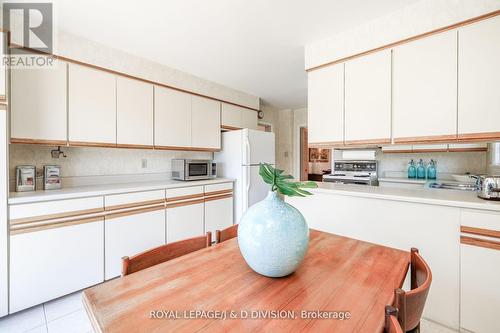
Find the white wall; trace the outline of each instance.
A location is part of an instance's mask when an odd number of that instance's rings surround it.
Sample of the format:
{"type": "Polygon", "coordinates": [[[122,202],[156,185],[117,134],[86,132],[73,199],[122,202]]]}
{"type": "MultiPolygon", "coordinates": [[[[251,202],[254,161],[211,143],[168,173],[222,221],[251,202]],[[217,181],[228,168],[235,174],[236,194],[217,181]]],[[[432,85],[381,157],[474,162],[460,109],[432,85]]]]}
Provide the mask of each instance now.
{"type": "Polygon", "coordinates": [[[417,35],[450,25],[500,9],[500,0],[423,0],[353,29],[336,35],[324,40],[315,42],[305,47],[305,69],[315,67],[332,61],[417,35]]]}

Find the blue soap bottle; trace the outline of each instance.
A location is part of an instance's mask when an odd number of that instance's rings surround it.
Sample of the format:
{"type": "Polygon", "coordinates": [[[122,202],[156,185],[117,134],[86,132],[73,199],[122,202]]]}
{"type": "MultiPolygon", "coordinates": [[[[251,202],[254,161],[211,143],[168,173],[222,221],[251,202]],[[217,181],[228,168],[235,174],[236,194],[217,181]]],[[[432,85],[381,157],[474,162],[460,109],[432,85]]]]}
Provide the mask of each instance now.
{"type": "Polygon", "coordinates": [[[417,165],[417,178],[420,179],[425,179],[426,175],[426,169],[424,163],[422,159],[420,159],[417,165]]]}
{"type": "Polygon", "coordinates": [[[415,165],[415,163],[413,159],[411,159],[408,166],[408,178],[416,178],[417,171],[415,165]]]}
{"type": "Polygon", "coordinates": [[[436,179],[437,172],[436,167],[436,161],[432,159],[431,159],[428,166],[427,171],[427,178],[430,179],[436,179]]]}

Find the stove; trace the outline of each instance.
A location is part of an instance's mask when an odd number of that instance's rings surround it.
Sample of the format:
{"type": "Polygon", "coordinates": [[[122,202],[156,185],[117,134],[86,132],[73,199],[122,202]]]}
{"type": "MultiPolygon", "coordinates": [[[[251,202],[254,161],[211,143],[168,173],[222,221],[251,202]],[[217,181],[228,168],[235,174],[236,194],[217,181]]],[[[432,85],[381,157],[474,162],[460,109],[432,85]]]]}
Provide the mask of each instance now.
{"type": "Polygon", "coordinates": [[[378,186],[377,167],[377,161],[362,161],[346,160],[344,161],[338,161],[333,163],[333,173],[323,176],[323,182],[329,182],[347,184],[354,184],[365,185],[378,186]]]}

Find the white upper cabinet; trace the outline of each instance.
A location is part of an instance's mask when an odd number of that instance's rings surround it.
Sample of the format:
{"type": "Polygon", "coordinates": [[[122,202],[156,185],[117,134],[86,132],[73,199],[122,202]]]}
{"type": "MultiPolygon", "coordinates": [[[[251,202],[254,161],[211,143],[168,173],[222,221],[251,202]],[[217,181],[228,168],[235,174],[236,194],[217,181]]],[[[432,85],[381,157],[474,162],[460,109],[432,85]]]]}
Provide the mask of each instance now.
{"type": "Polygon", "coordinates": [[[463,27],[459,31],[458,78],[458,134],[476,134],[482,133],[482,137],[500,138],[500,17],[495,17],[484,21],[463,27]]]}
{"type": "Polygon", "coordinates": [[[136,80],[119,76],[116,78],[117,108],[117,144],[126,145],[153,146],[153,85],[136,80]]]}
{"type": "Polygon", "coordinates": [[[232,104],[222,103],[221,110],[221,124],[223,128],[230,129],[237,128],[235,129],[244,128],[257,129],[258,120],[258,116],[256,111],[237,106],[232,104]]]}
{"type": "Polygon", "coordinates": [[[373,143],[389,143],[391,136],[391,50],[385,50],[363,57],[350,61],[345,64],[345,139],[347,144],[350,141],[373,141],[373,143]]]}
{"type": "Polygon", "coordinates": [[[344,64],[337,64],[309,72],[308,75],[308,126],[309,142],[313,144],[316,143],[343,143],[344,137],[344,64]]]}
{"type": "Polygon", "coordinates": [[[23,139],[57,141],[61,144],[65,144],[67,139],[67,63],[60,61],[56,61],[55,66],[49,69],[12,69],[11,74],[11,138],[16,139],[23,139]]]}
{"type": "Polygon", "coordinates": [[[69,120],[69,141],[89,143],[108,144],[116,144],[116,80],[115,76],[109,73],[91,68],[74,64],[69,64],[69,84],[68,88],[69,120]]]}
{"type": "Polygon", "coordinates": [[[155,86],[154,91],[155,96],[154,101],[155,125],[155,146],[162,147],[191,147],[191,97],[189,94],[171,89],[158,86],[155,86]]]}
{"type": "Polygon", "coordinates": [[[220,114],[221,103],[217,101],[193,95],[192,98],[192,112],[191,117],[192,131],[191,135],[192,141],[192,147],[219,150],[221,145],[221,138],[220,129],[221,125],[220,114]]]}
{"type": "Polygon", "coordinates": [[[448,140],[456,137],[457,127],[457,31],[450,31],[398,46],[393,51],[393,136],[395,142],[448,140]]]}

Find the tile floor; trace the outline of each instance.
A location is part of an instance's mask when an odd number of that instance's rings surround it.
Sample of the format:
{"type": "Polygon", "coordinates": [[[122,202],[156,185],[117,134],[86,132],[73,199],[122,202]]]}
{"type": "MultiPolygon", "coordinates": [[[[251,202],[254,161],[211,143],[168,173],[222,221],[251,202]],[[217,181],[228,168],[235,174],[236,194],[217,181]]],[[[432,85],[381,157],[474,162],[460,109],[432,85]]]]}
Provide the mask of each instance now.
{"type": "MultiPolygon", "coordinates": [[[[72,294],[14,314],[0,319],[0,332],[5,333],[91,333],[93,330],[83,306],[81,299],[81,292],[77,292],[72,294]]],[[[455,331],[427,320],[422,320],[421,329],[421,333],[457,333],[455,331]]]]}
{"type": "Polygon", "coordinates": [[[72,294],[22,311],[5,317],[0,319],[0,332],[5,333],[77,333],[86,333],[93,332],[93,330],[83,306],[81,298],[81,292],[77,292],[72,294]]]}

